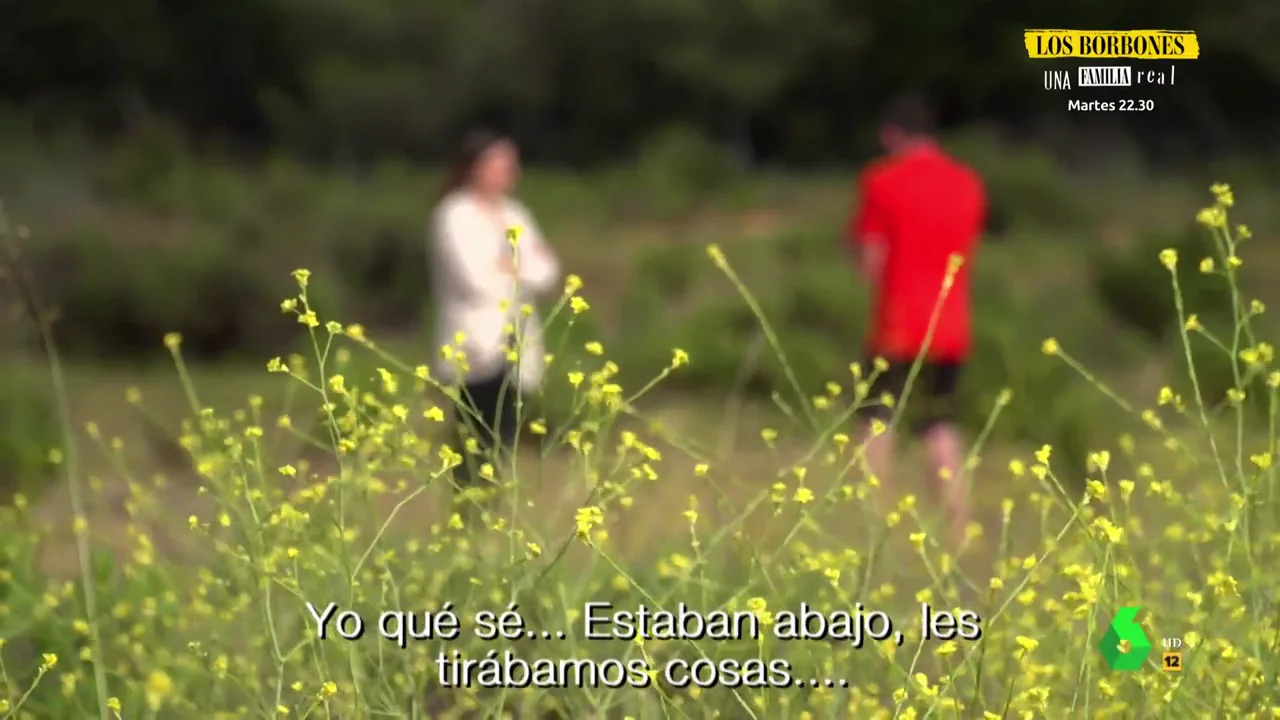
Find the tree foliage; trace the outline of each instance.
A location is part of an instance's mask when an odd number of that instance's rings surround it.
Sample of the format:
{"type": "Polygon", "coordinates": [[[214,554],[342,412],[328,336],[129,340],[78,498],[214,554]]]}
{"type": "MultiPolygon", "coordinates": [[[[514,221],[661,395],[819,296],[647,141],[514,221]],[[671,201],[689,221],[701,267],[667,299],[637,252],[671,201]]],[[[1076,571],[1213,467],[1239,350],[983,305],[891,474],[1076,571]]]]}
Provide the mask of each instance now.
{"type": "MultiPolygon", "coordinates": [[[[1004,0],[943,4],[921,0],[873,0],[856,4],[825,0],[617,0],[510,0],[415,2],[407,0],[198,0],[175,4],[129,0],[105,5],[85,0],[7,4],[0,30],[0,98],[61,120],[77,120],[107,133],[126,129],[141,116],[162,116],[199,135],[217,134],[237,144],[282,143],[316,156],[357,158],[386,154],[435,157],[469,124],[497,124],[517,134],[531,154],[571,162],[617,157],[671,123],[684,123],[715,139],[747,144],[770,160],[846,157],[858,150],[880,103],[905,86],[925,89],[938,98],[949,121],[987,120],[1028,127],[1037,116],[1063,117],[1062,97],[1041,88],[1042,63],[1027,60],[1020,37],[1025,27],[1134,28],[1151,24],[1136,2],[1027,3],[1004,0]]],[[[1230,0],[1227,7],[1202,0],[1179,0],[1162,8],[1160,26],[1199,30],[1203,59],[1180,68],[1178,85],[1160,97],[1161,114],[1141,118],[1143,139],[1190,134],[1234,143],[1266,128],[1280,84],[1280,51],[1268,40],[1280,25],[1280,9],[1261,0],[1230,0]]]]}

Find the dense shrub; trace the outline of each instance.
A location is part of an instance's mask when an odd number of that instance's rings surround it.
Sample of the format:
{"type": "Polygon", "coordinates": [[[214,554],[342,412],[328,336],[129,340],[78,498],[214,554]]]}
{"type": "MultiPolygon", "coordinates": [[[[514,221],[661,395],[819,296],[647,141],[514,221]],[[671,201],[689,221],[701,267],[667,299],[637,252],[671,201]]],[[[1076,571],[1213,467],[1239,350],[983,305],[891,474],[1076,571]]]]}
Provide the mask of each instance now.
{"type": "Polygon", "coordinates": [[[628,183],[636,200],[646,216],[676,219],[683,218],[703,207],[719,191],[723,190],[734,176],[735,169],[731,158],[723,148],[689,126],[672,125],[652,134],[640,149],[636,166],[628,183]]]}
{"type": "MultiPolygon", "coordinates": [[[[612,346],[627,385],[637,387],[648,381],[652,366],[670,361],[672,347],[680,347],[696,359],[683,373],[663,385],[667,390],[720,396],[743,384],[757,390],[764,389],[757,349],[762,338],[760,322],[732,284],[710,263],[704,246],[687,244],[656,244],[637,252],[635,271],[629,275],[619,310],[621,325],[612,346]]],[[[777,321],[780,295],[777,290],[786,284],[780,279],[764,287],[751,272],[746,284],[767,309],[771,321],[777,321]]],[[[767,253],[767,248],[754,247],[735,254],[740,257],[752,255],[752,251],[767,253]]]]}
{"type": "Polygon", "coordinates": [[[128,142],[121,142],[103,151],[91,171],[92,186],[98,196],[112,201],[125,202],[156,212],[165,213],[176,210],[183,183],[173,182],[192,161],[180,133],[174,126],[161,122],[149,122],[135,130],[128,142]]]}
{"type": "Polygon", "coordinates": [[[776,240],[778,258],[789,267],[794,268],[820,263],[825,264],[837,261],[839,253],[846,252],[843,258],[838,258],[847,262],[849,256],[831,227],[805,225],[794,230],[783,232],[776,240]]]}
{"type": "Polygon", "coordinates": [[[61,431],[58,425],[53,399],[49,391],[47,377],[10,362],[0,367],[0,502],[6,502],[19,491],[31,499],[37,498],[50,478],[50,452],[61,445],[61,431]]]}
{"type": "MultiPolygon", "coordinates": [[[[31,245],[28,257],[41,300],[55,313],[54,333],[59,344],[71,356],[108,359],[140,359],[164,352],[160,341],[167,332],[180,332],[186,339],[192,358],[204,360],[231,356],[252,357],[283,352],[292,346],[296,333],[289,328],[296,320],[281,314],[277,306],[286,293],[279,269],[262,266],[216,237],[191,237],[174,244],[133,244],[95,228],[87,228],[31,245]]],[[[327,300],[318,296],[313,300],[323,305],[327,300]]]]}
{"type": "Polygon", "coordinates": [[[811,231],[723,248],[740,288],[707,258],[705,246],[655,247],[641,255],[622,314],[628,327],[620,339],[630,368],[648,368],[669,358],[672,346],[688,350],[693,362],[678,375],[664,382],[664,388],[684,392],[704,392],[719,396],[732,392],[766,398],[780,392],[791,404],[820,393],[830,379],[846,375],[849,364],[859,358],[866,311],[865,289],[829,240],[820,253],[811,231]],[[758,317],[742,295],[744,291],[757,303],[764,318],[758,317]],[[773,342],[769,338],[761,319],[777,334],[773,342]],[[795,397],[798,383],[802,398],[795,397]],[[774,342],[783,349],[781,358],[774,342]]]}
{"type": "Polygon", "coordinates": [[[1090,226],[1093,215],[1089,195],[1074,184],[1072,177],[1052,155],[1039,147],[1027,145],[1020,146],[1001,141],[995,134],[984,131],[968,131],[951,136],[948,141],[951,150],[974,167],[981,175],[986,185],[989,200],[988,221],[994,234],[1000,235],[1014,227],[1059,229],[1090,226]]]}
{"type": "Polygon", "coordinates": [[[1222,278],[1200,272],[1197,265],[1202,258],[1210,258],[1220,265],[1221,261],[1210,237],[1202,228],[1188,227],[1178,234],[1149,233],[1140,237],[1133,247],[1126,249],[1104,248],[1093,251],[1094,289],[1111,314],[1130,328],[1157,343],[1169,337],[1177,322],[1174,291],[1169,271],[1156,260],[1163,249],[1174,249],[1183,260],[1176,269],[1185,312],[1219,316],[1229,313],[1231,304],[1230,294],[1222,278]]]}
{"type": "Polygon", "coordinates": [[[385,225],[372,230],[368,235],[347,236],[336,242],[333,252],[336,276],[342,284],[347,303],[343,309],[343,317],[382,329],[402,329],[415,327],[422,319],[431,292],[425,241],[420,222],[418,227],[412,228],[385,225]]]}
{"type": "Polygon", "coordinates": [[[691,355],[690,366],[663,386],[665,390],[722,397],[733,389],[742,373],[743,390],[768,392],[768,385],[760,374],[760,343],[763,339],[758,320],[749,308],[739,300],[731,298],[704,298],[695,305],[669,314],[652,325],[633,328],[618,339],[617,352],[627,387],[639,387],[652,376],[652,368],[669,362],[673,348],[681,348],[691,355]]]}
{"type": "Polygon", "coordinates": [[[991,439],[1036,445],[1049,444],[1058,449],[1065,477],[1080,478],[1088,448],[1087,439],[1103,434],[1104,429],[1090,425],[1092,414],[1099,404],[1088,386],[1056,358],[1045,356],[1041,351],[1043,336],[1030,318],[1006,315],[1002,321],[992,322],[990,318],[976,328],[975,348],[971,362],[967,364],[960,382],[959,417],[969,434],[975,437],[982,431],[1005,389],[1011,393],[992,430],[991,439]]]}
{"type": "Polygon", "coordinates": [[[644,293],[650,293],[663,298],[668,305],[679,305],[711,271],[703,246],[692,243],[676,243],[656,244],[638,249],[634,267],[630,274],[632,289],[644,293]]]}
{"type": "Polygon", "coordinates": [[[825,335],[851,349],[859,348],[866,332],[870,309],[868,284],[860,278],[852,264],[837,256],[824,262],[818,261],[796,268],[795,280],[782,289],[786,296],[785,315],[779,320],[789,327],[800,328],[825,335]]]}

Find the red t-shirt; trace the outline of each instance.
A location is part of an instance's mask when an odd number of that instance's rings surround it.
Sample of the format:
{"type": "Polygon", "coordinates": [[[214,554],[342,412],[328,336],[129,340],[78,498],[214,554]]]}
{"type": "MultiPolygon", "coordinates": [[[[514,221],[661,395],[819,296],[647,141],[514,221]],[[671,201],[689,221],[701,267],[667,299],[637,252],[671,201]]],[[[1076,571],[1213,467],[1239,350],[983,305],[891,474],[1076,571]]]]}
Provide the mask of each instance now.
{"type": "Polygon", "coordinates": [[[857,247],[874,240],[884,243],[884,261],[876,290],[868,351],[891,361],[914,361],[925,343],[930,322],[938,303],[951,254],[959,254],[965,259],[940,310],[926,357],[936,361],[960,361],[967,357],[971,349],[971,318],[968,262],[985,222],[986,200],[984,187],[976,172],[932,145],[876,162],[864,172],[860,182],[858,207],[850,221],[849,239],[857,247]]]}

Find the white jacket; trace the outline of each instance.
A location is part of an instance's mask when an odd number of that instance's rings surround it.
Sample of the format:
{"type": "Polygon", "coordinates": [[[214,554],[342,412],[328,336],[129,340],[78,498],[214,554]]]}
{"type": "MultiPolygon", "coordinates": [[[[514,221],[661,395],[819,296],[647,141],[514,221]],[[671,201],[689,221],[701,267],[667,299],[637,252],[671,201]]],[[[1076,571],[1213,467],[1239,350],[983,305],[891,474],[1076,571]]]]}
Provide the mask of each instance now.
{"type": "Polygon", "coordinates": [[[436,318],[433,339],[437,376],[446,383],[479,381],[493,377],[507,368],[506,348],[512,346],[511,327],[521,339],[515,380],[523,392],[539,388],[545,367],[541,320],[536,312],[526,317],[520,308],[553,289],[560,279],[560,264],[537,228],[529,211],[520,202],[509,198],[503,202],[501,220],[466,192],[455,192],[441,201],[433,214],[429,230],[433,303],[436,318]],[[468,372],[464,378],[457,377],[457,361],[448,359],[446,347],[465,352],[468,372]],[[500,265],[503,256],[511,257],[514,252],[516,273],[505,272],[500,265]],[[516,226],[522,229],[516,248],[512,249],[507,230],[516,226]],[[460,346],[455,339],[460,332],[465,337],[460,346]]]}

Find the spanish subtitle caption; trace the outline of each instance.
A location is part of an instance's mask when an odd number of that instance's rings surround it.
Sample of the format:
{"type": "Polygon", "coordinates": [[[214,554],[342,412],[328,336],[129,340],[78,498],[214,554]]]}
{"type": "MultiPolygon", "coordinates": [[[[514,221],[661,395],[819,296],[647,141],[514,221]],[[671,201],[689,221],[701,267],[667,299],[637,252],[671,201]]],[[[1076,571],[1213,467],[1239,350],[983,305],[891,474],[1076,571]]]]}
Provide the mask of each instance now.
{"type": "MultiPolygon", "coordinates": [[[[483,609],[470,613],[468,624],[450,602],[428,612],[383,611],[373,620],[333,602],[322,606],[306,603],[318,639],[356,641],[373,632],[404,650],[419,642],[443,643],[432,659],[441,687],[466,688],[646,688],[658,683],[675,688],[787,688],[792,687],[837,688],[850,686],[845,678],[799,678],[786,658],[713,659],[706,657],[664,659],[656,666],[644,657],[573,657],[540,657],[527,659],[503,643],[574,640],[573,649],[581,654],[592,643],[608,643],[619,650],[627,646],[619,641],[758,641],[764,636],[780,642],[807,641],[850,644],[855,649],[886,642],[901,646],[908,636],[888,613],[855,604],[852,608],[823,611],[804,604],[763,615],[749,611],[695,611],[682,603],[671,609],[654,609],[643,605],[621,608],[606,602],[587,602],[578,614],[576,632],[531,629],[516,604],[498,610],[483,609]],[[499,645],[478,655],[447,647],[466,635],[499,645]]],[[[983,633],[981,617],[971,610],[944,610],[923,602],[913,620],[921,641],[977,641],[983,633]]]]}

